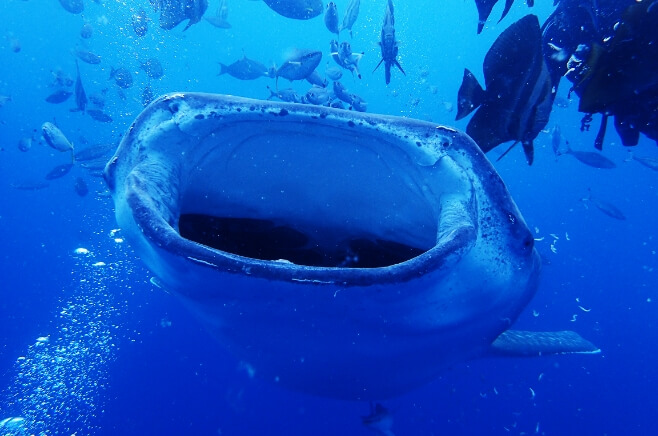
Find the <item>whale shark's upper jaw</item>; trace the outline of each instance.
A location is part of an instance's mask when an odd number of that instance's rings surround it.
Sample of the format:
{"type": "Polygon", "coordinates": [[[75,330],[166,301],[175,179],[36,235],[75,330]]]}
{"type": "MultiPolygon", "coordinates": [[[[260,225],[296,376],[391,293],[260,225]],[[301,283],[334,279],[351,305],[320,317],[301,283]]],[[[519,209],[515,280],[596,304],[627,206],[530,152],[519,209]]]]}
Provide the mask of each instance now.
{"type": "Polygon", "coordinates": [[[263,373],[279,378],[283,384],[313,393],[348,398],[381,398],[402,392],[433,378],[445,365],[483,351],[515,318],[534,292],[538,265],[532,237],[500,179],[474,143],[463,133],[426,122],[317,107],[202,94],[170,94],[155,101],[134,122],[104,174],[115,200],[117,220],[142,259],[152,269],[162,286],[183,296],[228,347],[263,373]],[[451,352],[429,357],[423,354],[430,348],[451,347],[451,352]],[[338,292],[349,290],[351,302],[335,305],[338,292]],[[410,374],[391,378],[389,372],[397,368],[410,374]],[[422,344],[408,338],[409,333],[427,338],[422,344]],[[303,341],[290,340],[304,330],[303,341]],[[387,346],[379,349],[383,337],[387,346]]]}

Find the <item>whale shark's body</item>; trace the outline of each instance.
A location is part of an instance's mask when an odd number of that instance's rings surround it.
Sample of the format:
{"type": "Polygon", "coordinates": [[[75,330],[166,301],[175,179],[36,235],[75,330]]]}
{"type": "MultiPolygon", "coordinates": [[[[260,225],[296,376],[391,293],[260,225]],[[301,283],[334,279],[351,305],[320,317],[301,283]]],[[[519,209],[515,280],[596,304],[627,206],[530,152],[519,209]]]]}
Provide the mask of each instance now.
{"type": "Polygon", "coordinates": [[[573,332],[539,333],[507,331],[536,291],[540,263],[532,236],[498,174],[470,138],[457,130],[422,121],[305,105],[205,94],[169,94],[152,103],[134,122],[104,173],[115,201],[117,219],[137,253],[154,273],[160,286],[176,294],[203,319],[221,342],[262,376],[284,386],[314,394],[349,399],[378,400],[398,395],[430,381],[452,364],[492,352],[516,355],[571,351],[594,352],[596,348],[573,332]]]}

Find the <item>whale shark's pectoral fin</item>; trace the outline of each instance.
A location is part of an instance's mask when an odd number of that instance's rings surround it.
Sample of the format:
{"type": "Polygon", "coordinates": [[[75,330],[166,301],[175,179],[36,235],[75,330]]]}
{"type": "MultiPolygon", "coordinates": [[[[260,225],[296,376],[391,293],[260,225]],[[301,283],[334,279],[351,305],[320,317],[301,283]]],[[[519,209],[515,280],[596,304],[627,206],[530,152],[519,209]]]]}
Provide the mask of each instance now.
{"type": "Polygon", "coordinates": [[[490,354],[496,356],[537,356],[547,354],[588,353],[593,354],[602,351],[593,344],[585,339],[575,332],[571,331],[540,332],[513,330],[509,330],[502,333],[492,344],[490,348],[490,354]]]}

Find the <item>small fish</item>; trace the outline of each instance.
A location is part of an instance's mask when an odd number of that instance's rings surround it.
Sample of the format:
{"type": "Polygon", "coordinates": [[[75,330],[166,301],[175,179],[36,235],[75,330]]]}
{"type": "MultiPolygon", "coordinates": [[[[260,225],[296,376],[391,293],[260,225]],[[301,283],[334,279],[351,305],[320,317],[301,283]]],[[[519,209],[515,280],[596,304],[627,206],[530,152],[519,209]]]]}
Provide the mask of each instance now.
{"type": "Polygon", "coordinates": [[[93,119],[100,122],[109,123],[113,121],[113,119],[107,114],[100,110],[96,109],[89,109],[88,111],[87,109],[87,114],[93,119]]]}
{"type": "Polygon", "coordinates": [[[116,149],[116,145],[109,143],[104,144],[100,144],[95,146],[85,148],[76,152],[76,161],[81,162],[90,161],[107,156],[116,149]]]}
{"type": "Polygon", "coordinates": [[[32,146],[33,141],[32,137],[24,137],[19,140],[18,145],[18,149],[22,152],[26,152],[30,150],[32,146]]]}
{"type": "Polygon", "coordinates": [[[339,25],[338,13],[336,4],[334,2],[330,1],[327,5],[324,16],[324,21],[327,28],[330,32],[335,33],[338,37],[340,32],[339,25]]]}
{"type": "Polygon", "coordinates": [[[275,97],[282,101],[296,103],[300,103],[302,99],[294,89],[290,88],[279,90],[273,91],[268,85],[267,88],[270,92],[270,96],[266,99],[270,100],[275,97]]]}
{"type": "Polygon", "coordinates": [[[49,146],[58,151],[63,152],[70,152],[73,161],[73,153],[74,149],[73,144],[69,141],[58,127],[53,124],[49,122],[45,122],[42,126],[42,134],[44,139],[49,146]]]}
{"type": "Polygon", "coordinates": [[[309,76],[318,66],[322,58],[322,52],[313,50],[295,50],[281,66],[276,71],[276,77],[282,77],[288,79],[289,81],[302,80],[309,76]]]}
{"type": "Polygon", "coordinates": [[[72,109],[75,111],[80,111],[84,112],[87,105],[88,100],[82,83],[81,78],[79,67],[77,60],[76,61],[76,65],[77,75],[75,87],[75,91],[76,109],[72,109]]]}
{"type": "Polygon", "coordinates": [[[349,93],[344,85],[340,81],[335,81],[333,85],[333,91],[336,97],[340,100],[348,104],[352,105],[352,94],[349,93]]]}
{"type": "Polygon", "coordinates": [[[323,79],[317,71],[318,70],[314,70],[305,80],[314,85],[319,87],[326,88],[328,84],[328,82],[325,77],[323,79]]]}
{"type": "Polygon", "coordinates": [[[568,154],[572,156],[582,163],[591,167],[603,169],[612,169],[617,167],[615,163],[598,152],[580,151],[573,150],[569,147],[567,141],[567,151],[563,154],[568,154]]]}
{"type": "Polygon", "coordinates": [[[10,44],[10,48],[13,53],[18,53],[22,50],[22,46],[20,40],[16,38],[10,38],[9,42],[10,44]]]}
{"type": "Polygon", "coordinates": [[[67,100],[72,96],[72,92],[69,91],[65,89],[61,89],[54,92],[47,97],[46,97],[45,101],[52,104],[59,104],[67,100]]]}
{"type": "Polygon", "coordinates": [[[45,179],[48,180],[52,180],[63,177],[68,174],[73,167],[73,163],[69,163],[60,165],[54,167],[51,171],[46,174],[45,179]]]}
{"type": "Polygon", "coordinates": [[[658,158],[652,157],[640,157],[633,155],[632,158],[639,163],[655,171],[658,171],[658,158]]]}
{"type": "Polygon", "coordinates": [[[15,189],[21,190],[30,191],[40,190],[48,187],[50,183],[42,181],[26,181],[28,182],[11,183],[10,186],[15,189]]]}
{"type": "Polygon", "coordinates": [[[562,136],[560,127],[556,124],[551,131],[551,142],[553,151],[556,157],[557,157],[563,154],[560,147],[562,143],[562,136]]]}
{"type": "Polygon", "coordinates": [[[80,31],[80,37],[84,39],[88,39],[92,37],[93,35],[93,28],[90,23],[84,23],[80,31]]]}
{"type": "Polygon", "coordinates": [[[150,58],[145,61],[140,63],[140,68],[146,72],[147,76],[153,79],[160,79],[164,74],[163,68],[161,62],[156,58],[150,58]]]}
{"type": "Polygon", "coordinates": [[[243,55],[243,58],[229,65],[226,65],[220,62],[220,71],[217,75],[222,75],[227,74],[239,80],[253,80],[265,76],[270,76],[270,70],[261,63],[257,61],[250,59],[243,55]]]}
{"type": "Polygon", "coordinates": [[[87,195],[89,191],[88,187],[86,183],[82,177],[77,177],[74,184],[74,189],[77,194],[81,197],[83,197],[87,195]]]}
{"type": "Polygon", "coordinates": [[[333,81],[337,81],[341,79],[343,74],[341,68],[335,67],[327,67],[325,70],[325,74],[329,79],[333,81]]]}
{"type": "Polygon", "coordinates": [[[144,9],[140,9],[137,13],[133,14],[132,19],[132,26],[135,33],[139,38],[145,36],[148,30],[148,25],[149,19],[144,9]]]}
{"type": "Polygon", "coordinates": [[[55,70],[51,72],[53,78],[48,87],[55,88],[68,88],[72,86],[74,82],[71,76],[67,73],[60,69],[55,70]]]}
{"type": "Polygon", "coordinates": [[[87,50],[83,49],[76,49],[74,53],[76,57],[77,57],[84,62],[93,65],[101,63],[101,57],[87,50]]]}
{"type": "Polygon", "coordinates": [[[126,89],[132,87],[133,83],[132,75],[129,70],[123,67],[116,68],[118,69],[111,68],[110,79],[114,79],[116,85],[123,89],[126,89]]]}
{"type": "Polygon", "coordinates": [[[12,100],[11,96],[0,95],[0,108],[4,106],[7,102],[12,101],[12,100]]]}
{"type": "Polygon", "coordinates": [[[585,206],[587,205],[586,201],[590,201],[592,203],[602,212],[606,215],[612,218],[619,220],[626,220],[625,214],[617,207],[611,203],[592,196],[591,192],[590,190],[588,197],[582,199],[580,200],[584,202],[585,206]]]}
{"type": "Polygon", "coordinates": [[[333,100],[333,95],[332,91],[326,88],[313,85],[307,92],[301,101],[304,103],[322,106],[329,106],[331,101],[333,100]]]}
{"type": "Polygon", "coordinates": [[[143,90],[142,93],[142,105],[145,107],[149,105],[153,100],[154,99],[154,95],[150,85],[146,85],[143,90]]]}
{"type": "Polygon", "coordinates": [[[225,0],[220,0],[215,16],[211,17],[205,17],[206,21],[217,28],[228,29],[232,27],[228,21],[228,13],[229,11],[225,0]]]}
{"type": "Polygon", "coordinates": [[[388,1],[385,11],[384,20],[381,32],[381,39],[379,43],[381,50],[382,58],[373,71],[373,74],[381,64],[384,63],[385,71],[385,81],[387,85],[390,83],[391,75],[391,66],[395,65],[406,77],[406,74],[397,59],[399,50],[397,41],[395,36],[394,19],[394,8],[392,0],[388,0],[388,1]]]}
{"type": "Polygon", "coordinates": [[[185,31],[200,21],[208,6],[208,0],[161,0],[156,3],[159,7],[154,8],[162,10],[159,22],[160,27],[166,30],[171,30],[187,19],[189,20],[183,31],[185,31]]]}
{"type": "Polygon", "coordinates": [[[287,18],[302,20],[307,20],[315,17],[321,14],[323,10],[323,4],[322,0],[263,0],[263,2],[275,12],[287,18]]]}
{"type": "Polygon", "coordinates": [[[63,8],[67,11],[73,14],[77,14],[82,13],[84,9],[84,5],[83,0],[59,0],[60,3],[63,8]]]}
{"type": "Polygon", "coordinates": [[[98,93],[92,94],[89,97],[90,102],[97,108],[101,109],[104,108],[106,100],[107,88],[102,90],[98,95],[98,93]]]}
{"type": "Polygon", "coordinates": [[[351,94],[351,109],[355,110],[359,112],[367,112],[367,102],[361,97],[355,94],[351,94]]]}
{"type": "Polygon", "coordinates": [[[349,28],[350,37],[353,37],[352,28],[356,21],[359,13],[360,0],[350,0],[344,15],[342,24],[339,30],[341,31],[349,28]]]}

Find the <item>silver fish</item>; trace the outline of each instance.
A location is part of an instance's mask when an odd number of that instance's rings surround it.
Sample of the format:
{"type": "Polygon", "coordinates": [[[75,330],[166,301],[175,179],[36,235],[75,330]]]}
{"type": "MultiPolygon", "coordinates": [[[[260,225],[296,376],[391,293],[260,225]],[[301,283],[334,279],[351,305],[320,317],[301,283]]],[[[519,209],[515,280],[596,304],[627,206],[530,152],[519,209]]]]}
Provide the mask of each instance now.
{"type": "Polygon", "coordinates": [[[228,20],[228,14],[229,10],[226,3],[226,0],[220,0],[215,16],[209,17],[205,17],[206,21],[217,28],[228,29],[232,27],[228,20]]]}
{"type": "Polygon", "coordinates": [[[324,16],[324,21],[327,28],[330,32],[335,33],[338,37],[340,32],[339,25],[338,13],[336,4],[333,2],[329,2],[327,5],[324,16]]]}
{"type": "Polygon", "coordinates": [[[282,77],[291,81],[298,80],[302,80],[309,76],[317,67],[321,61],[322,55],[321,51],[309,50],[296,50],[276,71],[276,77],[282,77]]]}
{"type": "Polygon", "coordinates": [[[360,0],[351,0],[347,7],[344,15],[342,24],[340,28],[340,31],[347,29],[349,30],[350,37],[353,37],[352,28],[356,21],[359,13],[360,0]]]}
{"type": "Polygon", "coordinates": [[[71,143],[57,126],[50,122],[44,122],[42,125],[42,134],[44,139],[49,146],[58,151],[63,152],[70,152],[73,160],[73,152],[74,148],[72,143],[71,143]]]}

